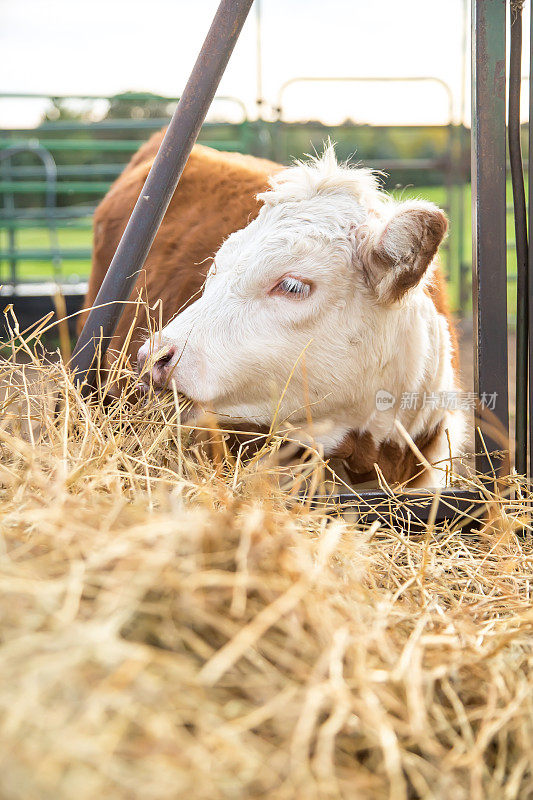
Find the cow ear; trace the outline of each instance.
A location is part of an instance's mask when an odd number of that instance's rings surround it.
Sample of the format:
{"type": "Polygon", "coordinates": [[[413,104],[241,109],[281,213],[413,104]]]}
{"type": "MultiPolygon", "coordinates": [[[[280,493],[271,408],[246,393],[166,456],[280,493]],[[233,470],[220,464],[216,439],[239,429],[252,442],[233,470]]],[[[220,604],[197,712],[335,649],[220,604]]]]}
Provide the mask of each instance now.
{"type": "Polygon", "coordinates": [[[407,291],[419,283],[434,258],[447,230],[447,221],[443,212],[431,203],[412,201],[396,206],[394,213],[384,221],[377,218],[361,224],[353,229],[353,239],[355,259],[363,270],[367,282],[376,294],[379,301],[385,304],[391,304],[402,298],[407,291]]]}

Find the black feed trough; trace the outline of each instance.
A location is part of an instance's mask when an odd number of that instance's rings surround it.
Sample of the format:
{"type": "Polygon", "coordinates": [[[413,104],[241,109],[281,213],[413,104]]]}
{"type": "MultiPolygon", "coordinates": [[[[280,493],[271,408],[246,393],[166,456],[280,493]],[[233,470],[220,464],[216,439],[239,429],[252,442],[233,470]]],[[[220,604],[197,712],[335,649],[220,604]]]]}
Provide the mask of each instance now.
{"type": "MultiPolygon", "coordinates": [[[[481,491],[456,488],[445,488],[436,500],[434,490],[412,490],[391,494],[384,491],[375,490],[351,494],[341,494],[328,499],[327,506],[329,514],[351,515],[357,522],[368,526],[375,522],[394,528],[401,528],[411,533],[427,532],[428,524],[447,521],[449,525],[468,530],[482,519],[487,509],[487,502],[481,491]]],[[[323,501],[316,499],[314,507],[319,508],[323,505],[323,501]]]]}

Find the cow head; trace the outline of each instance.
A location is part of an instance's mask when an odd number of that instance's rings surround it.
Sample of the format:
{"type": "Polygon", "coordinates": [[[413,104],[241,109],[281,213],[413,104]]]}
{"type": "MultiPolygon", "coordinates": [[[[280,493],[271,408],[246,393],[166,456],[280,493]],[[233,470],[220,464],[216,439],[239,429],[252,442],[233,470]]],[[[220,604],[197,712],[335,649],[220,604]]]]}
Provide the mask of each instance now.
{"type": "Polygon", "coordinates": [[[158,388],[172,383],[198,406],[235,422],[269,426],[274,418],[298,425],[309,416],[330,426],[322,438],[327,452],[352,428],[365,429],[376,412],[375,395],[382,386],[393,392],[416,389],[438,355],[434,350],[437,312],[424,287],[430,276],[430,266],[448,225],[442,212],[430,203],[414,201],[397,203],[381,192],[371,171],[337,164],[332,146],[320,158],[288,168],[271,178],[271,190],[260,195],[263,205],[256,220],[228,237],[216,254],[201,297],[173,319],[152,342],[148,341],[139,350],[139,366],[158,388]]]}

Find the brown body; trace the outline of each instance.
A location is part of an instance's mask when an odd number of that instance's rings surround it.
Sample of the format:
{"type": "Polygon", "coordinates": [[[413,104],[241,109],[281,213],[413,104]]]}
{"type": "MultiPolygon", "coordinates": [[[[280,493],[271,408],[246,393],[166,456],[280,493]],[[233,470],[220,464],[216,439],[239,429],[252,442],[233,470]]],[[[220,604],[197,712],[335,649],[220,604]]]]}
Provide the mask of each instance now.
{"type": "MultiPolygon", "coordinates": [[[[260,207],[255,195],[267,189],[269,176],[283,168],[278,164],[251,156],[219,152],[197,144],[193,150],[131,297],[131,303],[125,307],[110,347],[110,353],[120,350],[132,327],[133,331],[127,350],[133,368],[139,347],[146,338],[149,326],[145,311],[134,302],[140,296],[149,304],[153,329],[166,324],[177,313],[195,300],[201,290],[213,255],[231,233],[247,225],[257,214],[260,207]]],[[[85,308],[92,305],[143,185],[164,134],[159,132],[143,145],[111,188],[95,212],[93,262],[85,308]]],[[[397,444],[387,443],[378,448],[369,440],[369,435],[352,432],[343,443],[338,453],[349,473],[358,482],[375,478],[373,464],[378,462],[387,481],[405,481],[421,470],[410,452],[400,453],[397,444]]],[[[438,267],[428,290],[438,311],[448,319],[456,360],[455,333],[448,309],[445,281],[438,267]]],[[[417,443],[430,460],[432,445],[440,431],[429,431],[417,443]]],[[[80,328],[86,316],[80,315],[80,328]]]]}

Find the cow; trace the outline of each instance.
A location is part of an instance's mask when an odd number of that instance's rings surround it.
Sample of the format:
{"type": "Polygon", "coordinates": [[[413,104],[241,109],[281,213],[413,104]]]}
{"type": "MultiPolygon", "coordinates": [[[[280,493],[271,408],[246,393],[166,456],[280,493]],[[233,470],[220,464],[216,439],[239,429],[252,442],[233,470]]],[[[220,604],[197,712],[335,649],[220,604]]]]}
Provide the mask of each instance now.
{"type": "MultiPolygon", "coordinates": [[[[448,308],[445,283],[435,257],[447,230],[447,218],[437,206],[421,200],[396,201],[382,191],[373,171],[337,161],[333,146],[327,145],[322,155],[287,167],[250,156],[219,152],[200,145],[194,148],[128,306],[121,317],[110,351],[116,351],[127,342],[132,365],[136,358],[142,384],[163,391],[173,386],[192,403],[192,409],[213,411],[225,425],[268,432],[281,423],[293,432],[311,430],[313,441],[353,485],[371,485],[377,480],[412,486],[437,484],[445,471],[426,468],[460,454],[464,427],[463,415],[449,399],[459,388],[456,336],[448,308]],[[146,336],[146,322],[133,301],[142,293],[156,321],[159,316],[163,326],[153,337],[146,336]]],[[[97,209],[94,224],[94,260],[85,307],[91,307],[162,138],[159,133],[139,150],[97,209]]]]}

